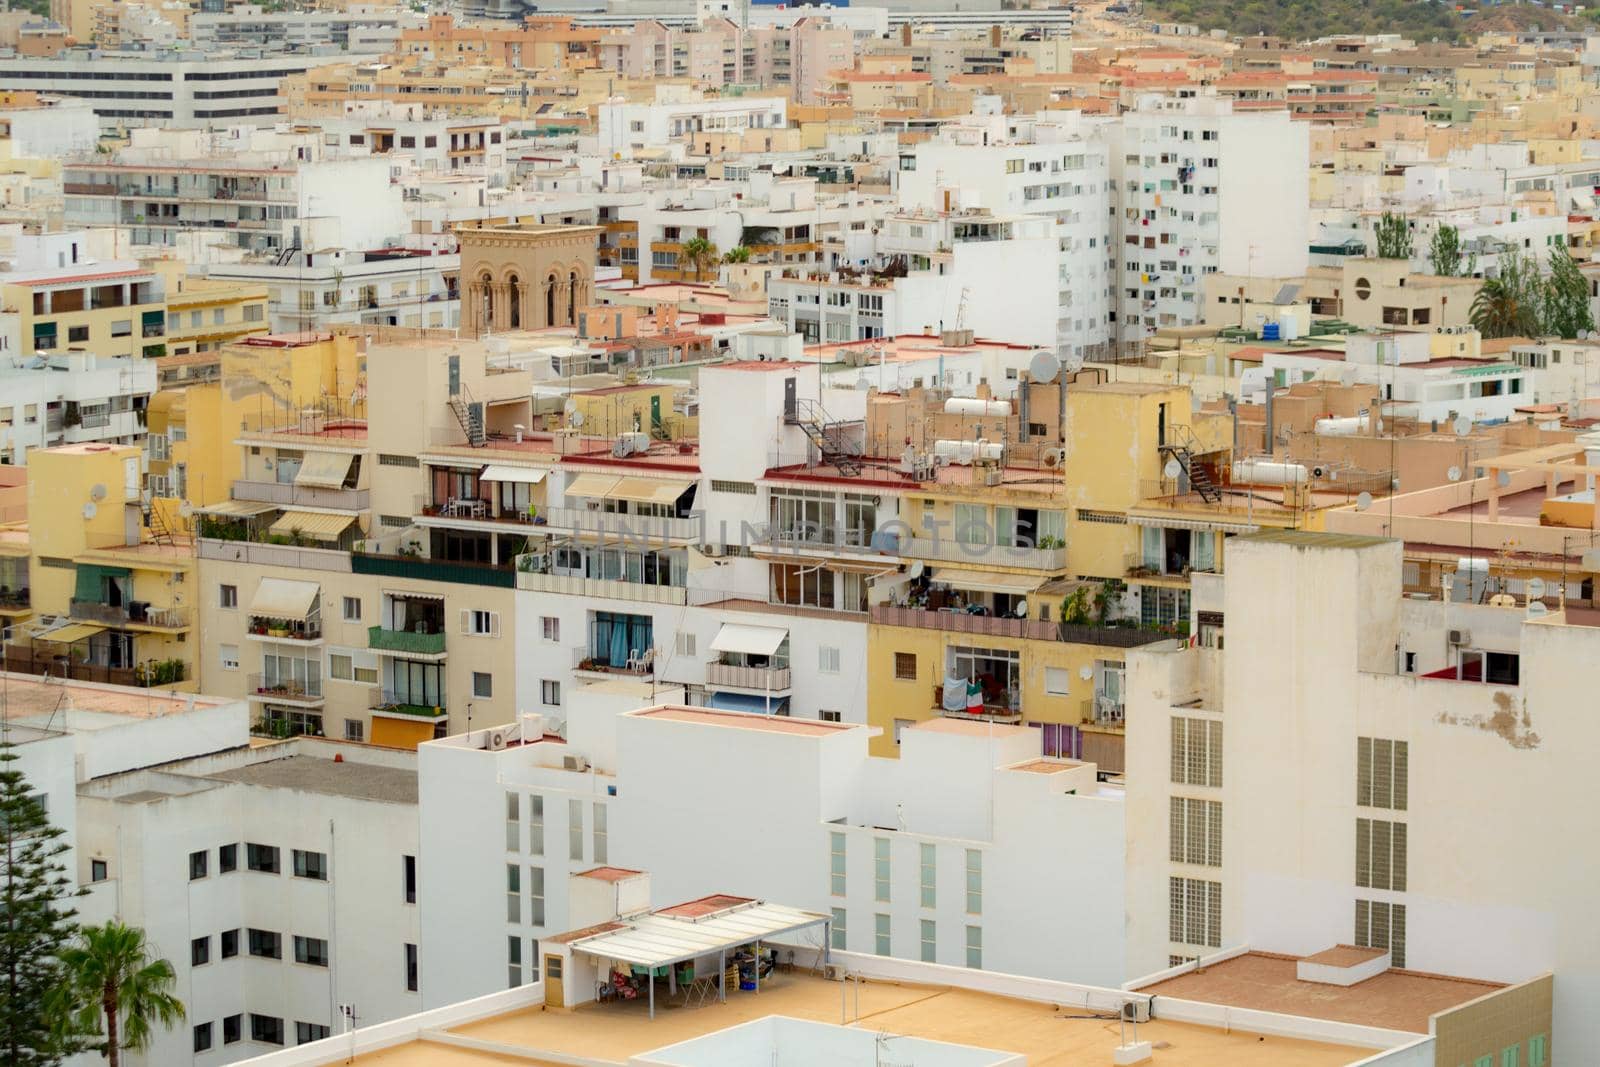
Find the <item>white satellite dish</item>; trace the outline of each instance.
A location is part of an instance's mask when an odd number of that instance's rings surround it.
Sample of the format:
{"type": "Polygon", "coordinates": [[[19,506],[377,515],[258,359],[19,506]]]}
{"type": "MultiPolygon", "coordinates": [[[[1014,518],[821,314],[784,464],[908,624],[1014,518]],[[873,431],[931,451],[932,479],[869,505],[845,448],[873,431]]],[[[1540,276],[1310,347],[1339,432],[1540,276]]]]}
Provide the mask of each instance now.
{"type": "Polygon", "coordinates": [[[1014,615],[1020,619],[1027,619],[1029,605],[1026,599],[1019,599],[1014,610],[1014,615]]]}
{"type": "Polygon", "coordinates": [[[97,505],[92,501],[84,504],[82,508],[82,515],[85,520],[93,519],[97,515],[98,509],[97,505]]]}
{"type": "Polygon", "coordinates": [[[1457,418],[1453,424],[1453,429],[1456,435],[1463,436],[1470,434],[1473,424],[1471,419],[1464,416],[1457,418]]]}
{"type": "Polygon", "coordinates": [[[915,580],[921,577],[924,573],[926,568],[924,562],[920,560],[914,560],[908,565],[906,573],[909,579],[915,580]]]}
{"type": "Polygon", "coordinates": [[[178,508],[178,512],[181,517],[187,518],[192,516],[194,510],[192,504],[187,501],[183,501],[178,508]]]}
{"type": "Polygon", "coordinates": [[[1543,616],[1548,613],[1548,607],[1541,601],[1531,601],[1527,606],[1527,615],[1531,617],[1543,616]]]}
{"type": "Polygon", "coordinates": [[[1079,674],[1080,678],[1086,681],[1092,679],[1093,675],[1093,668],[1086,665],[1081,667],[1080,666],[1079,674]]]}
{"type": "Polygon", "coordinates": [[[1448,468],[1446,474],[1447,480],[1451,482],[1458,482],[1462,476],[1462,469],[1455,464],[1448,468]]]}
{"type": "Polygon", "coordinates": [[[1545,583],[1542,578],[1534,577],[1527,582],[1526,589],[1527,596],[1532,600],[1538,600],[1544,597],[1545,593],[1545,583]]]}
{"type": "Polygon", "coordinates": [[[1364,511],[1371,507],[1373,500],[1371,493],[1363,491],[1357,497],[1356,505],[1357,510],[1364,511]]]}
{"type": "Polygon", "coordinates": [[[1042,351],[1035,354],[1030,362],[1029,369],[1029,377],[1031,382],[1043,384],[1054,382],[1061,369],[1061,362],[1056,356],[1049,352],[1042,351]]]}
{"type": "Polygon", "coordinates": [[[1169,459],[1163,468],[1165,477],[1176,480],[1182,472],[1182,467],[1177,459],[1169,459]]]}
{"type": "Polygon", "coordinates": [[[92,500],[97,501],[104,500],[107,494],[107,487],[103,484],[97,483],[91,489],[89,494],[92,500]]]}
{"type": "Polygon", "coordinates": [[[580,428],[584,425],[585,419],[582,411],[574,409],[571,413],[568,418],[569,425],[574,428],[580,428]]]}

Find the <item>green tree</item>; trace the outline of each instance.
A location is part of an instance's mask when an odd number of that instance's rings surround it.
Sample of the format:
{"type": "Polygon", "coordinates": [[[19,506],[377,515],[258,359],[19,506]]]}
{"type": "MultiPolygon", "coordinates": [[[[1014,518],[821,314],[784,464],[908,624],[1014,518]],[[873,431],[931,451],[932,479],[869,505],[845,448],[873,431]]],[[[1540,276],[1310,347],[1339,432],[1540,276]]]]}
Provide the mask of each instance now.
{"type": "Polygon", "coordinates": [[[1439,276],[1456,276],[1461,273],[1462,259],[1459,230],[1455,226],[1441,225],[1435,230],[1431,240],[1428,252],[1432,273],[1439,276]]]}
{"type": "Polygon", "coordinates": [[[1565,247],[1555,247],[1549,253],[1549,272],[1544,284],[1543,323],[1546,332],[1556,334],[1565,339],[1575,339],[1581,332],[1594,329],[1595,325],[1590,307],[1588,283],[1577,264],[1565,247]]]}
{"type": "Polygon", "coordinates": [[[1411,257],[1413,246],[1410,228],[1405,216],[1386,212],[1380,218],[1375,229],[1377,258],[1386,259],[1407,260],[1411,257]]]}
{"type": "Polygon", "coordinates": [[[1520,336],[1537,337],[1542,331],[1545,284],[1533,262],[1514,252],[1501,258],[1496,276],[1485,279],[1475,296],[1469,311],[1469,320],[1485,339],[1520,336]]]}
{"type": "Polygon", "coordinates": [[[59,955],[72,938],[75,927],[71,881],[60,860],[68,848],[61,829],[50,824],[46,812],[15,765],[18,758],[10,741],[0,741],[0,906],[0,1062],[37,1067],[56,1064],[79,1046],[51,1026],[47,1000],[63,976],[59,955]]]}
{"type": "Polygon", "coordinates": [[[739,245],[730,249],[723,257],[723,261],[727,263],[748,263],[751,257],[750,249],[743,245],[739,245]]]}
{"type": "Polygon", "coordinates": [[[686,240],[682,246],[682,255],[694,267],[696,282],[702,280],[705,269],[717,263],[718,252],[715,245],[705,238],[697,236],[686,240]]]}
{"type": "Polygon", "coordinates": [[[152,957],[143,930],[113,920],[101,926],[82,927],[78,941],[63,950],[60,957],[66,973],[57,991],[52,1014],[67,1024],[75,1033],[102,1037],[96,1044],[112,1067],[120,1067],[122,1050],[141,1051],[149,1046],[153,1023],[169,1028],[185,1019],[185,1006],[171,992],[176,979],[171,963],[165,959],[152,957]]]}

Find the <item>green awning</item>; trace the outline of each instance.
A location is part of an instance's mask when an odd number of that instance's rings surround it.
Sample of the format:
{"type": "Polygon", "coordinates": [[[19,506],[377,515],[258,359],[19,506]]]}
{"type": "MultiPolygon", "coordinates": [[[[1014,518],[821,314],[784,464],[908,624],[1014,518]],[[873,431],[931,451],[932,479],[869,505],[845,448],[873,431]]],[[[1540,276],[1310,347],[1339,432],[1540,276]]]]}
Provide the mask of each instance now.
{"type": "Polygon", "coordinates": [[[74,599],[85,602],[104,603],[105,591],[105,579],[128,578],[132,572],[127,568],[85,564],[78,564],[76,570],[76,579],[74,599]]]}

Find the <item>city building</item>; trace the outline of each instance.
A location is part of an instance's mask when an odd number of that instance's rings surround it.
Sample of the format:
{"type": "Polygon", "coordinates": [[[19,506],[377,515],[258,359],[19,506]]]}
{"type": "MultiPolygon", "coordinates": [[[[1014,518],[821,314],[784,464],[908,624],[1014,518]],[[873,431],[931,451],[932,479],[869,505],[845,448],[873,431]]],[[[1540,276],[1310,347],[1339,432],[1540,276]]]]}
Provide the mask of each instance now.
{"type": "Polygon", "coordinates": [[[146,410],[158,384],[155,360],[99,357],[88,353],[72,352],[31,356],[13,355],[0,363],[0,392],[5,398],[0,407],[0,463],[26,465],[31,450],[69,444],[92,442],[138,445],[146,430],[146,410]]]}

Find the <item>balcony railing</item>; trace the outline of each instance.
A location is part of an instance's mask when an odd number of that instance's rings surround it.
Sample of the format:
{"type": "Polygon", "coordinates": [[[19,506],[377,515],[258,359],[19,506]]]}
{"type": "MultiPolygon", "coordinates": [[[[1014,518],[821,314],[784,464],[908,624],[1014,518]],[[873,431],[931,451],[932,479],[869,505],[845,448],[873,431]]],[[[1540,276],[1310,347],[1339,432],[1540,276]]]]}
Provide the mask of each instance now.
{"type": "Polygon", "coordinates": [[[83,621],[112,626],[123,626],[129,622],[130,615],[126,605],[112,605],[73,598],[70,602],[70,613],[72,618],[83,621]]]}
{"type": "Polygon", "coordinates": [[[1066,547],[1041,548],[991,544],[969,544],[950,539],[913,538],[901,539],[900,556],[945,562],[965,563],[977,566],[1003,566],[1055,572],[1064,571],[1067,561],[1066,547]]]}
{"type": "Polygon", "coordinates": [[[402,556],[358,552],[349,554],[351,569],[356,573],[401,578],[507,588],[515,588],[517,575],[509,564],[502,566],[475,562],[440,560],[417,556],[402,556]]]}
{"type": "Polygon", "coordinates": [[[248,632],[253,636],[270,638],[274,640],[301,641],[311,642],[321,640],[323,635],[319,620],[287,620],[253,615],[249,617],[248,632]]]}
{"type": "Polygon", "coordinates": [[[608,579],[600,579],[520,571],[517,575],[517,589],[598,598],[673,605],[685,605],[688,591],[683,587],[659,585],[608,579]]]}
{"type": "Polygon", "coordinates": [[[917,627],[949,632],[1037,640],[1056,640],[1058,625],[1051,621],[972,615],[964,612],[927,610],[916,608],[881,605],[870,608],[872,622],[887,625],[917,627]]]}
{"type": "Polygon", "coordinates": [[[1106,725],[1121,725],[1124,720],[1124,705],[1121,699],[1113,698],[1105,694],[1096,694],[1095,696],[1082,702],[1082,721],[1106,725]]]}
{"type": "Polygon", "coordinates": [[[0,611],[10,611],[29,610],[31,601],[30,592],[26,589],[16,592],[10,591],[0,592],[0,611]]]}
{"type": "Polygon", "coordinates": [[[706,671],[707,686],[755,690],[766,692],[785,692],[791,689],[791,670],[787,667],[775,667],[769,668],[742,666],[712,662],[707,664],[706,671]]]}
{"type": "Polygon", "coordinates": [[[443,655],[446,650],[446,636],[443,632],[427,633],[387,629],[381,626],[373,626],[368,629],[369,648],[375,651],[419,655],[443,655]]]}
{"type": "Polygon", "coordinates": [[[323,687],[321,678],[286,678],[275,674],[255,673],[247,676],[248,693],[254,698],[285,702],[320,702],[323,698],[323,687]]]}
{"type": "Polygon", "coordinates": [[[587,508],[558,507],[545,509],[542,516],[550,529],[590,534],[608,534],[640,542],[670,540],[694,540],[700,535],[701,521],[697,518],[680,518],[611,513],[587,508]]]}
{"type": "Polygon", "coordinates": [[[367,489],[333,489],[273,482],[251,481],[235,481],[232,486],[232,499],[263,503],[333,508],[343,510],[367,510],[370,505],[370,495],[367,489]]]}
{"type": "Polygon", "coordinates": [[[390,690],[373,690],[369,704],[371,710],[426,719],[442,719],[446,713],[442,695],[439,704],[418,703],[414,701],[415,694],[390,690]]]}
{"type": "Polygon", "coordinates": [[[619,664],[611,664],[609,656],[593,654],[586,646],[572,649],[573,669],[578,672],[614,675],[620,675],[628,677],[647,677],[653,674],[653,649],[638,650],[636,655],[619,664]]]}

